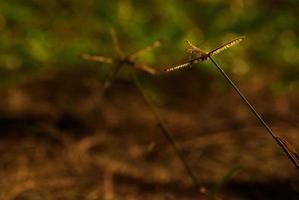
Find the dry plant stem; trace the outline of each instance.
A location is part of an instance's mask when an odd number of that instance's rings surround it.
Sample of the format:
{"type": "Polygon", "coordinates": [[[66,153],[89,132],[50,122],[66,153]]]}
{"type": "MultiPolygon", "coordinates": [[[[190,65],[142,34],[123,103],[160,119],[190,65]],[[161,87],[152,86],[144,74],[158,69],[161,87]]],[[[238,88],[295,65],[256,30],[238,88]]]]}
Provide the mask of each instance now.
{"type": "Polygon", "coordinates": [[[116,76],[122,67],[124,65],[121,63],[119,63],[109,74],[106,78],[104,82],[104,94],[107,90],[107,88],[108,90],[114,81],[116,76]]]}
{"type": "Polygon", "coordinates": [[[283,148],[285,152],[289,157],[289,158],[293,160],[293,162],[297,165],[295,166],[299,166],[299,155],[296,151],[294,147],[290,144],[283,138],[277,136],[276,139],[276,140],[279,144],[281,147],[282,148],[283,148]]]}
{"type": "Polygon", "coordinates": [[[220,72],[234,89],[242,99],[252,112],[257,118],[271,136],[278,144],[283,150],[289,158],[291,162],[295,165],[295,166],[299,171],[299,167],[298,160],[289,152],[288,151],[280,141],[280,138],[274,134],[274,133],[271,129],[266,123],[260,115],[250,103],[238,88],[234,83],[228,76],[224,71],[214,60],[211,56],[207,56],[218,69],[220,72]]]}
{"type": "Polygon", "coordinates": [[[138,50],[130,55],[128,57],[129,60],[132,60],[144,54],[149,51],[150,51],[155,48],[160,46],[161,45],[161,41],[163,40],[160,39],[158,40],[157,40],[143,48],[139,50],[138,50]]]}
{"type": "Polygon", "coordinates": [[[116,33],[114,29],[111,26],[110,30],[110,34],[113,44],[114,49],[119,58],[122,59],[124,58],[124,54],[120,46],[118,38],[116,33]]]}
{"type": "Polygon", "coordinates": [[[120,45],[116,32],[111,26],[110,30],[110,34],[112,41],[114,49],[118,57],[114,59],[109,57],[101,56],[95,56],[84,53],[80,54],[82,58],[87,60],[97,62],[109,64],[116,64],[116,67],[109,73],[105,79],[104,84],[104,88],[103,93],[104,95],[114,81],[116,76],[123,66],[127,65],[139,70],[140,70],[152,75],[156,74],[157,72],[156,70],[145,64],[141,64],[134,61],[135,58],[142,55],[151,50],[161,45],[161,39],[157,40],[143,48],[127,56],[124,56],[124,54],[120,46],[120,45]]]}
{"type": "Polygon", "coordinates": [[[198,191],[200,188],[200,183],[198,178],[195,174],[195,173],[192,169],[186,157],[182,151],[180,147],[170,132],[165,125],[162,119],[160,114],[155,107],[148,96],[145,94],[144,90],[135,74],[133,74],[133,77],[135,85],[141,94],[153,113],[158,123],[158,127],[159,127],[163,135],[164,135],[179,158],[188,174],[192,180],[195,188],[198,191]]]}

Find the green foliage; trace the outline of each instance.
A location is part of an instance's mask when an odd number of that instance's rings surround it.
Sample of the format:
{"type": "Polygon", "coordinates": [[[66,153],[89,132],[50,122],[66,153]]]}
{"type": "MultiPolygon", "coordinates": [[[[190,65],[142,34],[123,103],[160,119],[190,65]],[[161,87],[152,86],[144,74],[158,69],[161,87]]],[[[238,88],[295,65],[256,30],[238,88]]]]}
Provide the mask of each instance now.
{"type": "MultiPolygon", "coordinates": [[[[164,46],[161,50],[147,56],[145,58],[158,66],[177,63],[184,59],[185,39],[191,40],[206,51],[228,40],[240,35],[247,36],[246,42],[239,47],[223,53],[219,58],[224,66],[228,66],[237,75],[249,74],[252,69],[264,67],[270,70],[288,71],[299,66],[299,60],[298,56],[299,48],[297,15],[299,8],[292,0],[281,1],[274,3],[267,1],[252,1],[236,0],[232,1],[210,0],[193,0],[189,1],[169,0],[164,1],[156,0],[151,1],[123,0],[104,1],[96,0],[79,1],[61,0],[44,1],[34,0],[23,1],[19,0],[0,1],[0,57],[1,61],[0,68],[1,74],[11,70],[15,73],[41,69],[45,67],[74,67],[78,62],[78,55],[82,52],[104,54],[110,55],[112,51],[109,35],[109,27],[114,27],[117,31],[124,49],[129,53],[135,49],[159,38],[165,38],[164,46]],[[274,69],[270,66],[274,63],[278,67],[274,69]]],[[[289,80],[287,75],[284,80],[289,80]]]]}

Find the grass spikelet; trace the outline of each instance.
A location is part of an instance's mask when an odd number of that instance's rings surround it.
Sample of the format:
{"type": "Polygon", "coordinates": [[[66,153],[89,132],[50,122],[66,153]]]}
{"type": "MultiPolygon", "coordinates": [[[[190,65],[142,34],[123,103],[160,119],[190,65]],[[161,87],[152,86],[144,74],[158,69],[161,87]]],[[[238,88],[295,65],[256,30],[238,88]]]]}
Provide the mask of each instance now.
{"type": "Polygon", "coordinates": [[[240,37],[239,37],[222,45],[220,47],[216,48],[208,53],[209,56],[211,56],[219,53],[239,43],[245,39],[245,38],[246,37],[242,36],[240,37]]]}

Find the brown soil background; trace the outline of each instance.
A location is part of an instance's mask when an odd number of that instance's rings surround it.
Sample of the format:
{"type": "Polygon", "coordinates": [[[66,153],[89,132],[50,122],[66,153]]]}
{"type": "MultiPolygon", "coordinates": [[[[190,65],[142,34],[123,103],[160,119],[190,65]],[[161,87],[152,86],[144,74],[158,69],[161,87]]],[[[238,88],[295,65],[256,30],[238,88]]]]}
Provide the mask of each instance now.
{"type": "MultiPolygon", "coordinates": [[[[102,83],[97,79],[95,70],[58,71],[30,79],[1,90],[0,139],[0,199],[88,199],[209,199],[194,191],[190,180],[167,141],[160,132],[153,114],[134,86],[129,82],[118,80],[103,98],[102,93],[102,83]]],[[[231,89],[220,89],[225,83],[222,78],[204,77],[200,79],[190,71],[181,76],[174,75],[164,78],[151,78],[161,87],[159,91],[151,93],[166,124],[184,151],[201,182],[209,188],[216,183],[233,168],[240,167],[243,169],[220,190],[219,198],[226,199],[299,199],[299,181],[298,172],[275,143],[255,119],[237,95],[231,89]]],[[[248,98],[257,108],[276,133],[287,138],[299,150],[299,112],[298,91],[294,90],[277,95],[270,93],[263,78],[254,76],[238,83],[248,98]]]]}

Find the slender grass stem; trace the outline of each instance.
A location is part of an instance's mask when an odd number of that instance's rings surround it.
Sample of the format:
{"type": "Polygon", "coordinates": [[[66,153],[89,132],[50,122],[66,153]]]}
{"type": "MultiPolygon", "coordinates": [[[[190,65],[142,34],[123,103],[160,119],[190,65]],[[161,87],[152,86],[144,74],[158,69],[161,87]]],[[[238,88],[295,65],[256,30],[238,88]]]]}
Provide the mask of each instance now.
{"type": "Polygon", "coordinates": [[[134,83],[137,88],[150,108],[156,119],[158,123],[158,127],[159,127],[162,133],[166,138],[170,144],[176,154],[180,160],[186,171],[192,180],[195,188],[197,191],[201,188],[199,179],[196,175],[194,171],[192,169],[186,157],[181,149],[181,148],[164,123],[162,119],[160,114],[150,99],[150,98],[145,92],[140,82],[135,74],[133,74],[134,83]]]}
{"type": "Polygon", "coordinates": [[[286,154],[290,160],[295,166],[299,171],[299,167],[298,160],[293,156],[289,152],[283,145],[280,141],[280,138],[274,134],[274,133],[271,129],[267,124],[256,110],[250,103],[247,99],[235,84],[224,71],[216,62],[211,56],[207,57],[212,61],[213,64],[217,67],[220,72],[234,89],[238,94],[244,102],[249,108],[256,117],[271,136],[277,143],[282,149],[286,154]]]}

